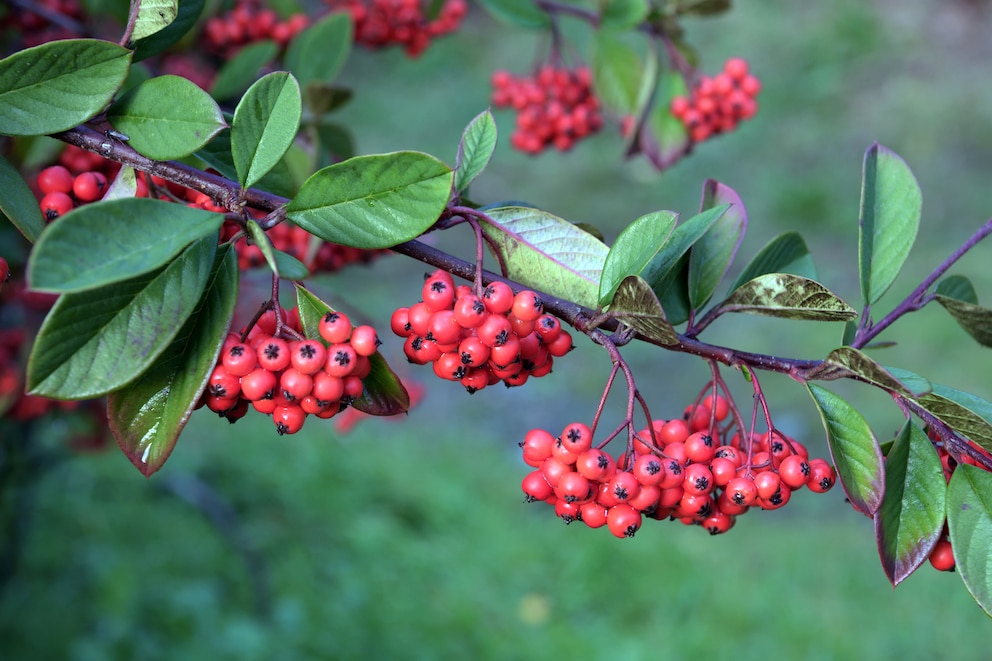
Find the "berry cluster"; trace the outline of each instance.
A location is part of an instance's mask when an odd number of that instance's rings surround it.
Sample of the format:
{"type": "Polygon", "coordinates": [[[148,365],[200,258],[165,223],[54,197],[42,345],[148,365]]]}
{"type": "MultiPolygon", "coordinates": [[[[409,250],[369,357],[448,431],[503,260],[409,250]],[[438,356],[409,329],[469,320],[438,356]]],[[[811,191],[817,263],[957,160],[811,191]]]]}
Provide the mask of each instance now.
{"type": "Polygon", "coordinates": [[[83,8],[79,0],[37,0],[33,5],[37,6],[37,10],[33,10],[28,6],[23,8],[11,6],[0,22],[0,32],[8,32],[19,37],[24,48],[35,46],[52,41],[72,38],[78,36],[72,26],[78,26],[84,18],[83,8]]]}
{"type": "Polygon", "coordinates": [[[354,25],[354,41],[372,50],[394,45],[403,47],[409,57],[416,57],[428,47],[433,39],[457,30],[466,14],[468,7],[466,0],[444,0],[437,10],[436,17],[430,19],[429,12],[439,3],[424,3],[419,0],[324,0],[334,10],[344,10],[351,14],[354,25]]]}
{"type": "Polygon", "coordinates": [[[592,75],[589,67],[559,68],[551,64],[544,64],[533,77],[517,77],[504,70],[495,71],[491,79],[493,90],[491,100],[495,107],[512,107],[517,113],[516,128],[511,137],[511,144],[518,150],[535,155],[550,146],[566,152],[578,141],[600,130],[603,123],[598,100],[592,89],[592,75]]]}
{"type": "Polygon", "coordinates": [[[207,50],[222,58],[230,58],[244,45],[269,38],[284,47],[300,32],[310,25],[310,19],[306,14],[297,13],[282,21],[274,10],[264,6],[257,0],[238,0],[234,8],[220,15],[209,18],[204,25],[203,36],[207,50]]]}
{"type": "Polygon", "coordinates": [[[380,343],[374,328],[365,325],[354,327],[346,315],[338,312],[328,312],[319,323],[319,339],[294,339],[303,335],[296,309],[288,313],[282,333],[277,335],[277,319],[272,309],[263,314],[243,339],[242,334],[230,333],[224,343],[200,403],[233,423],[245,415],[250,407],[271,417],[279,434],[293,434],[301,429],[308,414],[325,419],[330,418],[346,408],[364,392],[363,379],[370,373],[371,365],[369,358],[377,352],[380,343]]]}
{"type": "MultiPolygon", "coordinates": [[[[69,145],[62,153],[57,164],[45,168],[40,171],[35,181],[38,190],[41,196],[39,206],[46,221],[50,222],[70,211],[77,206],[99,200],[103,197],[109,185],[118,172],[120,165],[91,152],[69,145]]],[[[148,188],[139,177],[138,195],[144,197],[148,195],[148,188]]]]}
{"type": "Polygon", "coordinates": [[[731,58],[726,61],[723,71],[712,77],[704,76],[697,81],[689,97],[679,96],[672,99],[670,112],[682,122],[692,142],[701,142],[717,134],[731,131],[742,121],[753,117],[757,110],[756,98],[761,90],[761,81],[750,73],[747,61],[741,58],[731,58]]]}
{"type": "Polygon", "coordinates": [[[556,514],[567,523],[579,520],[594,528],[605,526],[617,537],[633,537],[645,519],[677,519],[688,525],[700,525],[713,535],[729,531],[737,517],[754,507],[766,510],[779,509],[789,502],[792,492],[805,486],[815,492],[825,492],[835,484],[835,470],[823,459],[809,459],[805,446],[778,433],[757,435],[748,444],[736,433],[723,444],[715,424],[728,416],[728,402],[722,397],[707,397],[699,406],[688,409],[684,418],[656,421],[636,434],[632,449],[615,458],[601,447],[593,447],[593,432],[582,422],[571,423],[557,436],[539,428],[529,431],[521,443],[524,461],[535,469],[524,478],[521,486],[529,502],[542,501],[554,506],[556,514]]]}
{"type": "Polygon", "coordinates": [[[500,281],[492,282],[478,297],[467,284],[456,287],[450,274],[439,269],[426,278],[422,291],[422,300],[414,305],[397,309],[391,317],[391,330],[404,339],[404,352],[411,363],[432,364],[435,374],[442,379],[459,382],[471,393],[502,381],[507,387],[523,385],[530,377],[542,377],[551,371],[554,358],[563,356],[572,349],[572,338],[555,316],[543,312],[543,301],[532,291],[523,291],[515,295],[508,285],[500,281]]]}

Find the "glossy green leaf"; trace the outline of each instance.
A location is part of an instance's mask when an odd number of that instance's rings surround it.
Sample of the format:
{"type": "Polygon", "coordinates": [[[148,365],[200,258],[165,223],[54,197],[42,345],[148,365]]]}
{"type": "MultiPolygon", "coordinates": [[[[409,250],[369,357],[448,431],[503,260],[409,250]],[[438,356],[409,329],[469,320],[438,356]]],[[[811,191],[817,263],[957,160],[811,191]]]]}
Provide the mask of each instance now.
{"type": "Polygon", "coordinates": [[[130,67],[131,52],[113,43],[95,39],[69,39],[54,41],[16,52],[0,61],[0,135],[44,135],[66,130],[84,122],[103,110],[123,83],[130,67]]]}
{"type": "Polygon", "coordinates": [[[284,60],[284,64],[304,88],[312,81],[332,82],[346,61],[352,47],[353,39],[353,22],[349,12],[334,12],[317,21],[294,37],[287,50],[284,60]]]}
{"type": "Polygon", "coordinates": [[[933,387],[929,380],[919,375],[907,370],[890,366],[885,366],[884,369],[902,384],[915,397],[922,396],[931,392],[933,387]]]}
{"type": "Polygon", "coordinates": [[[835,294],[815,281],[789,274],[776,273],[760,276],[740,286],[719,306],[723,312],[743,312],[760,315],[794,319],[821,321],[845,321],[857,317],[857,312],[835,294]]]}
{"type": "Polygon", "coordinates": [[[610,248],[603,265],[599,291],[599,306],[605,306],[609,304],[620,283],[629,275],[639,275],[645,272],[665,245],[673,231],[679,215],[670,211],[659,211],[647,214],[635,220],[622,231],[610,248]]]}
{"type": "Polygon", "coordinates": [[[242,48],[222,65],[218,71],[210,90],[211,95],[216,99],[223,100],[236,98],[243,94],[258,78],[261,70],[277,56],[279,48],[277,43],[271,40],[262,40],[247,45],[242,48]]]}
{"type": "Polygon", "coordinates": [[[969,279],[960,275],[952,275],[941,280],[934,289],[934,294],[959,301],[976,305],[978,304],[978,299],[974,287],[969,279]]]}
{"type": "Polygon", "coordinates": [[[992,452],[992,403],[977,396],[942,385],[934,385],[931,393],[915,399],[921,406],[964,437],[973,441],[988,451],[992,452]]]}
{"type": "Polygon", "coordinates": [[[647,0],[599,0],[600,12],[600,27],[607,28],[628,29],[633,28],[646,19],[650,8],[647,0]]]}
{"type": "Polygon", "coordinates": [[[609,248],[593,236],[565,220],[543,211],[527,207],[504,207],[487,210],[487,214],[492,222],[482,222],[482,229],[491,240],[490,248],[495,250],[507,269],[507,276],[511,279],[544,292],[593,308],[597,306],[600,278],[609,248]]]}
{"type": "Polygon", "coordinates": [[[876,537],[883,570],[895,587],[926,561],[942,532],[945,519],[945,503],[947,487],[940,458],[925,432],[908,420],[888,453],[885,462],[885,488],[883,501],[875,514],[876,537]]]}
{"type": "Polygon", "coordinates": [[[107,409],[109,426],[124,454],[145,476],[149,476],[161,468],[169,456],[206,386],[232,319],[238,294],[238,272],[236,251],[230,245],[218,248],[202,295],[193,313],[149,370],[128,386],[109,395],[107,409]]]}
{"type": "Polygon", "coordinates": [[[880,388],[909,397],[917,397],[927,394],[931,388],[929,382],[917,376],[908,383],[904,383],[888,369],[882,366],[865,353],[849,346],[843,346],[831,351],[818,369],[811,371],[808,376],[809,379],[830,380],[855,377],[860,380],[874,385],[880,388]]]}
{"type": "Polygon", "coordinates": [[[131,198],[135,197],[137,190],[137,176],[134,169],[129,166],[122,166],[105,192],[102,200],[106,201],[124,198],[131,198]]]}
{"type": "Polygon", "coordinates": [[[135,43],[134,62],[140,61],[162,52],[179,41],[197,23],[205,5],[205,0],[179,0],[176,18],[164,28],[145,38],[139,40],[135,43]]]}
{"type": "Polygon", "coordinates": [[[807,383],[807,387],[820,413],[826,432],[831,456],[846,494],[854,508],[870,517],[874,516],[882,501],[885,485],[885,469],[879,444],[863,416],[847,402],[833,393],[815,384],[807,383]]]}
{"type": "MultiPolygon", "coordinates": [[[[381,416],[395,415],[407,411],[410,405],[409,395],[402,383],[379,352],[370,357],[371,370],[368,376],[363,380],[364,392],[362,396],[353,402],[352,406],[358,410],[370,415],[381,416]]],[[[301,285],[297,284],[297,304],[304,333],[309,338],[320,338],[318,327],[320,321],[332,308],[301,285]]]]}
{"type": "Polygon", "coordinates": [[[41,213],[38,201],[20,172],[0,154],[0,190],[4,191],[0,198],[0,210],[29,242],[36,242],[44,228],[44,219],[41,213]]]}
{"type": "Polygon", "coordinates": [[[311,275],[310,271],[304,263],[292,255],[279,250],[274,250],[274,259],[277,266],[280,277],[284,279],[297,281],[306,279],[311,275]]]}
{"type": "Polygon", "coordinates": [[[960,326],[980,344],[992,348],[992,310],[978,305],[977,295],[971,283],[966,277],[955,275],[943,279],[934,290],[935,299],[955,320],[960,326]]]}
{"type": "Polygon", "coordinates": [[[692,308],[699,309],[704,306],[716,290],[732,263],[742,241],[747,227],[747,212],[738,194],[732,188],[710,178],[704,183],[701,211],[729,205],[727,209],[713,224],[710,228],[691,248],[689,267],[689,297],[692,308]]]}
{"type": "Polygon", "coordinates": [[[177,159],[191,154],[206,144],[227,125],[219,107],[209,94],[185,78],[173,75],[163,75],[148,80],[134,87],[113,104],[108,112],[108,119],[116,129],[130,136],[130,146],[140,153],[155,160],[177,159]]]}
{"type": "Polygon", "coordinates": [[[349,102],[353,96],[353,91],[348,88],[337,86],[329,82],[319,81],[312,81],[303,88],[304,103],[310,119],[318,127],[329,123],[328,114],[349,102]]]}
{"type": "Polygon", "coordinates": [[[302,102],[298,83],[291,74],[284,72],[274,72],[261,78],[250,87],[237,106],[231,126],[231,143],[232,155],[241,185],[246,188],[255,184],[280,161],[296,137],[302,112],[302,102]]]}
{"type": "Polygon", "coordinates": [[[386,248],[416,238],[435,223],[447,204],[453,180],[453,173],[446,165],[429,155],[419,152],[405,151],[384,154],[356,157],[318,171],[305,182],[297,195],[286,208],[288,217],[301,227],[327,241],[364,249],[386,248]]]}
{"type": "Polygon", "coordinates": [[[162,266],[178,254],[193,240],[216,233],[223,221],[224,215],[149,198],[125,198],[81,206],[61,217],[47,228],[35,246],[28,263],[27,274],[30,287],[35,290],[60,293],[86,290],[127,279],[162,266]]]}
{"type": "Polygon", "coordinates": [[[869,306],[877,302],[892,284],[902,267],[916,238],[922,210],[922,195],[915,177],[903,159],[885,147],[875,143],[867,150],[864,159],[859,232],[860,278],[863,299],[869,306]]]}
{"type": "Polygon", "coordinates": [[[84,399],[100,396],[121,388],[146,371],[169,345],[197,305],[210,273],[217,246],[217,234],[194,243],[166,267],[158,271],[86,292],[63,294],[54,305],[42,325],[32,348],[27,371],[27,390],[34,394],[57,399],[84,399]]]}
{"type": "Polygon", "coordinates": [[[496,18],[512,26],[531,29],[544,29],[551,26],[551,21],[549,15],[538,7],[537,3],[532,0],[481,0],[481,4],[496,18]]]}
{"type": "Polygon", "coordinates": [[[464,131],[459,144],[454,175],[454,188],[460,193],[464,192],[472,181],[483,171],[490,161],[496,146],[497,138],[497,127],[491,111],[487,110],[474,117],[464,131]]]}
{"type": "Polygon", "coordinates": [[[992,555],[989,551],[992,547],[992,474],[975,466],[963,464],[956,467],[948,486],[947,499],[947,516],[950,540],[955,557],[956,569],[974,599],[987,614],[992,616],[992,555]]]}
{"type": "Polygon", "coordinates": [[[678,334],[668,321],[660,302],[648,283],[635,274],[625,278],[619,285],[609,307],[609,312],[622,323],[634,329],[643,337],[668,345],[673,345],[679,342],[678,334]]]}
{"type": "Polygon", "coordinates": [[[140,0],[137,18],[131,35],[133,40],[138,40],[146,38],[164,29],[174,21],[178,14],[178,0],[140,0]]]}
{"type": "Polygon", "coordinates": [[[670,323],[674,325],[679,325],[687,321],[690,315],[691,305],[689,299],[689,255],[685,253],[668,273],[653,289],[657,293],[670,323]]]}
{"type": "Polygon", "coordinates": [[[759,276],[771,273],[788,273],[811,279],[816,281],[818,277],[814,263],[804,240],[798,232],[790,231],[776,237],[766,244],[744,269],[731,286],[729,291],[734,291],[741,285],[759,276]]]}
{"type": "Polygon", "coordinates": [[[640,274],[654,289],[660,295],[671,282],[674,275],[683,265],[681,261],[695,243],[701,239],[727,210],[727,204],[722,206],[706,210],[684,221],[675,228],[666,242],[640,274]]]}

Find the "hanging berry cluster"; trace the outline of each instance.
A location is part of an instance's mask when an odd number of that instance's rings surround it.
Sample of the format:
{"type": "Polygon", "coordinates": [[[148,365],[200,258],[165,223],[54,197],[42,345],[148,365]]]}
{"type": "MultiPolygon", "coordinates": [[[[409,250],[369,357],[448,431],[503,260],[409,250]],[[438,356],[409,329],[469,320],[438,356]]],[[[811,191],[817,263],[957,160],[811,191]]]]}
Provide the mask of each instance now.
{"type": "Polygon", "coordinates": [[[670,112],[682,122],[692,142],[698,143],[718,134],[734,130],[740,122],[753,117],[757,111],[757,97],[761,89],[761,81],[750,73],[747,61],[741,58],[730,58],[726,62],[722,71],[713,77],[703,76],[696,82],[689,97],[677,96],[671,100],[670,112]]]}
{"type": "Polygon", "coordinates": [[[512,107],[517,113],[516,128],[511,137],[513,147],[526,153],[537,154],[550,146],[562,151],[570,150],[576,142],[600,130],[603,123],[598,100],[592,89],[592,75],[588,66],[571,69],[545,63],[534,77],[516,76],[504,70],[495,71],[491,79],[493,90],[491,101],[495,107],[512,107]]]}
{"type": "Polygon", "coordinates": [[[404,48],[408,56],[415,57],[421,54],[430,44],[433,39],[457,30],[469,9],[466,0],[444,0],[433,19],[429,11],[438,3],[425,3],[419,0],[324,0],[332,9],[348,11],[352,17],[354,25],[354,42],[371,49],[377,49],[395,45],[404,48]]]}
{"type": "Polygon", "coordinates": [[[303,339],[298,310],[290,310],[281,333],[277,335],[277,321],[273,310],[264,313],[242,341],[240,334],[231,333],[225,341],[200,403],[233,423],[245,415],[250,407],[271,417],[279,434],[291,434],[300,431],[308,414],[327,420],[346,408],[364,393],[363,380],[371,371],[370,357],[378,351],[379,339],[373,327],[365,325],[353,327],[349,318],[341,312],[328,312],[319,322],[319,339],[303,339]]]}
{"type": "Polygon", "coordinates": [[[572,338],[553,315],[544,313],[542,300],[532,291],[522,291],[515,295],[506,283],[496,281],[485,287],[480,298],[468,285],[455,286],[451,274],[438,269],[426,278],[422,291],[422,300],[414,305],[397,309],[391,317],[391,330],[404,339],[404,351],[409,361],[416,364],[432,364],[435,374],[442,379],[459,382],[471,393],[502,381],[507,387],[523,385],[530,377],[542,377],[551,371],[554,358],[563,356],[572,349],[572,338]]]}
{"type": "Polygon", "coordinates": [[[529,502],[542,501],[554,507],[556,514],[566,522],[581,521],[593,528],[605,526],[617,537],[632,537],[646,519],[676,519],[687,525],[700,525],[713,535],[727,532],[738,517],[753,507],[771,511],[787,505],[793,492],[805,486],[816,493],[828,491],[836,481],[834,469],[823,459],[809,459],[804,445],[779,433],[755,435],[748,443],[740,433],[729,434],[718,426],[728,416],[728,403],[724,397],[707,397],[700,405],[687,409],[684,418],[652,421],[652,429],[642,429],[634,436],[633,448],[615,458],[601,446],[593,447],[593,432],[584,422],[569,423],[558,436],[541,429],[531,429],[521,443],[524,462],[535,469],[524,478],[521,486],[529,502]]]}
{"type": "Polygon", "coordinates": [[[278,14],[257,0],[238,0],[234,8],[222,14],[209,18],[204,25],[203,36],[207,51],[222,58],[229,58],[245,45],[261,40],[270,39],[284,48],[293,37],[310,25],[310,19],[306,14],[297,13],[284,20],[280,20],[278,14]]]}

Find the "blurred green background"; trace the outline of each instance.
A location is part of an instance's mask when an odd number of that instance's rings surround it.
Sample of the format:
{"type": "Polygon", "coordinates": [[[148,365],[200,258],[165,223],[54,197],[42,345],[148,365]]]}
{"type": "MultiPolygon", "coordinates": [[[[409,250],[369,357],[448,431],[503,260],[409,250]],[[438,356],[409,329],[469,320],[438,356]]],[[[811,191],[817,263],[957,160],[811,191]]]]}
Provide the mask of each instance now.
{"type": "MultiPolygon", "coordinates": [[[[608,358],[589,344],[556,363],[555,373],[520,390],[489,389],[473,396],[403,363],[398,340],[387,337],[384,351],[402,375],[425,383],[427,395],[404,421],[364,420],[347,436],[313,420],[295,437],[277,437],[269,421],[253,413],[234,426],[201,412],[194,416],[165,469],[147,481],[117,451],[67,457],[56,450],[61,421],[47,420],[35,443],[8,472],[40,464],[31,481],[0,480],[4,512],[17,511],[3,547],[20,546],[20,564],[0,591],[0,659],[405,659],[680,658],[793,659],[987,659],[989,623],[956,576],[923,568],[893,591],[879,565],[871,523],[847,506],[839,489],[822,496],[800,491],[783,511],[749,513],[724,537],[667,521],[645,526],[631,541],[557,521],[548,506],[524,504],[518,483],[526,472],[515,445],[532,426],[557,431],[572,420],[591,420],[608,368],[608,358]]],[[[808,240],[824,284],[857,305],[857,223],[862,154],[875,139],[906,158],[924,193],[924,225],[901,278],[879,305],[880,317],[992,213],[992,92],[987,71],[992,51],[992,7],[982,1],[900,3],[892,0],[801,3],[772,0],[739,5],[719,18],[686,20],[687,35],[712,73],[730,56],[745,56],[764,83],[758,116],[730,134],[700,145],[693,155],[660,176],[642,161],[622,162],[620,136],[611,128],[564,154],[525,157],[508,148],[513,115],[496,111],[503,138],[491,166],[472,188],[477,201],[525,200],[574,222],[594,223],[610,242],[628,221],[657,208],[693,213],[705,178],[716,178],[741,193],[751,221],[737,268],[780,231],[799,229],[808,240]]],[[[437,42],[417,61],[392,52],[354,52],[340,81],[356,88],[355,100],[340,113],[364,153],[420,148],[452,163],[463,125],[487,106],[491,70],[526,71],[546,45],[540,35],[501,27],[475,6],[460,35],[437,42]]],[[[900,344],[875,354],[879,360],[991,399],[988,356],[939,309],[928,309],[896,323],[886,336],[900,344]]],[[[392,308],[416,301],[423,265],[395,256],[314,281],[318,295],[385,328],[392,308]]],[[[757,351],[815,359],[840,343],[839,325],[725,317],[703,338],[757,351]]],[[[708,377],[704,362],[633,345],[624,351],[656,417],[678,416],[708,377]]],[[[762,377],[776,424],[825,456],[822,427],[802,387],[776,374],[762,377]]],[[[848,384],[829,384],[839,394],[856,397],[880,438],[891,438],[902,422],[888,398],[848,384]]],[[[984,244],[953,270],[973,278],[980,296],[992,286],[984,244]]],[[[470,236],[432,238],[444,248],[465,251],[470,236]]],[[[747,402],[750,387],[728,371],[734,390],[747,402]]],[[[581,46],[589,32],[576,24],[567,31],[581,46]]],[[[621,415],[616,396],[606,415],[621,415]]]]}

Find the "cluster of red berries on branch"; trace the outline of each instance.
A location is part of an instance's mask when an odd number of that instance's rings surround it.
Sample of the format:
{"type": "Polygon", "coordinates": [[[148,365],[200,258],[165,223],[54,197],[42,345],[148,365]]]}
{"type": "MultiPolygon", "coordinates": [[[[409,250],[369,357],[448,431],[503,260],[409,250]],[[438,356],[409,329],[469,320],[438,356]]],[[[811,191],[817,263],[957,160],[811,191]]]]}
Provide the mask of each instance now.
{"type": "Polygon", "coordinates": [[[35,0],[39,11],[33,11],[29,8],[9,7],[0,22],[0,32],[9,32],[19,38],[23,47],[28,48],[52,41],[71,38],[79,36],[65,25],[78,24],[84,19],[83,8],[79,0],[35,0]],[[54,21],[49,17],[61,17],[67,20],[60,22],[54,21]]]}
{"type": "Polygon", "coordinates": [[[515,76],[504,70],[495,71],[491,78],[493,89],[491,100],[494,106],[512,108],[517,112],[516,127],[511,137],[513,147],[525,153],[536,154],[551,146],[563,152],[571,149],[576,142],[600,130],[603,124],[599,102],[592,88],[592,73],[588,67],[566,68],[549,64],[542,65],[534,76],[515,76]]]}
{"type": "Polygon", "coordinates": [[[441,4],[419,0],[324,0],[332,9],[350,12],[354,26],[354,42],[370,49],[377,49],[395,45],[403,48],[409,57],[417,57],[429,46],[432,40],[458,29],[468,10],[467,0],[444,0],[441,4]],[[431,17],[431,9],[437,7],[436,17],[431,17]]]}
{"type": "MultiPolygon", "coordinates": [[[[58,163],[42,169],[34,180],[40,196],[39,205],[46,222],[50,222],[70,211],[75,207],[102,199],[109,185],[120,169],[120,164],[106,159],[96,154],[74,146],[69,146],[60,154],[58,163]]],[[[137,195],[143,197],[148,197],[148,189],[142,177],[138,177],[137,195]]]]}
{"type": "Polygon", "coordinates": [[[235,7],[224,13],[207,19],[203,28],[203,38],[208,51],[222,58],[229,58],[245,45],[259,41],[269,39],[284,47],[299,33],[311,24],[310,18],[305,14],[299,12],[282,21],[274,10],[265,6],[257,0],[238,0],[235,7]]]}
{"type": "Polygon", "coordinates": [[[422,291],[422,300],[411,306],[398,308],[391,317],[391,330],[404,339],[404,352],[410,362],[423,365],[432,364],[435,374],[442,379],[460,382],[470,394],[501,381],[508,387],[523,385],[529,378],[545,376],[551,371],[554,358],[562,357],[573,348],[571,335],[563,329],[557,317],[543,312],[543,302],[535,292],[527,290],[515,294],[507,284],[496,281],[485,287],[480,296],[468,285],[455,286],[452,276],[442,269],[427,275],[422,291]]]}
{"type": "Polygon", "coordinates": [[[531,429],[521,443],[524,462],[535,469],[521,481],[527,501],[542,501],[554,507],[556,514],[566,522],[581,521],[594,529],[605,525],[616,537],[632,537],[646,519],[676,519],[687,525],[700,525],[713,535],[724,533],[734,525],[736,518],[753,508],[772,511],[788,504],[793,492],[805,486],[816,493],[828,491],[836,481],[835,469],[824,459],[809,459],[804,445],[777,432],[755,435],[748,443],[740,433],[730,435],[717,424],[728,417],[728,402],[723,396],[709,397],[687,409],[683,418],[652,421],[653,430],[644,428],[634,436],[633,448],[614,458],[603,446],[593,446],[593,431],[583,422],[572,422],[557,436],[543,429],[531,429]]]}
{"type": "Polygon", "coordinates": [[[758,108],[756,99],[761,89],[760,80],[750,73],[747,61],[741,58],[730,58],[726,62],[722,71],[713,77],[703,76],[696,82],[689,96],[677,96],[671,100],[670,112],[682,122],[692,142],[698,143],[718,134],[734,130],[739,123],[754,116],[758,108]]]}
{"type": "Polygon", "coordinates": [[[301,429],[308,414],[328,420],[349,406],[364,393],[363,380],[371,371],[370,357],[376,353],[380,343],[375,329],[367,325],[353,326],[346,314],[329,311],[319,322],[319,339],[304,339],[297,308],[286,312],[283,328],[278,329],[274,310],[267,310],[241,340],[244,333],[230,333],[224,343],[200,403],[233,423],[245,415],[250,407],[271,417],[279,434],[293,434],[301,429]]]}

